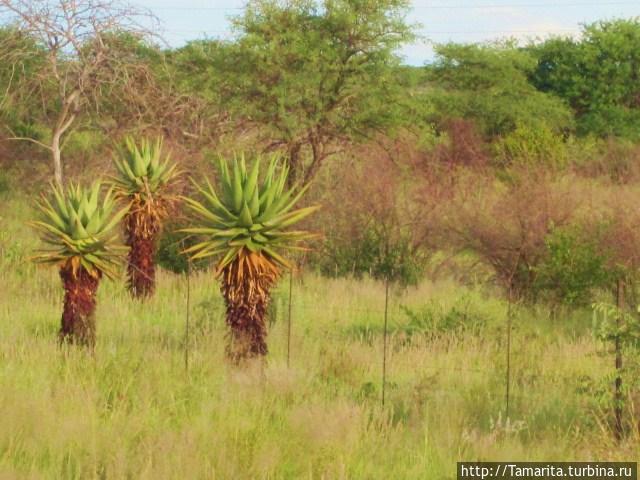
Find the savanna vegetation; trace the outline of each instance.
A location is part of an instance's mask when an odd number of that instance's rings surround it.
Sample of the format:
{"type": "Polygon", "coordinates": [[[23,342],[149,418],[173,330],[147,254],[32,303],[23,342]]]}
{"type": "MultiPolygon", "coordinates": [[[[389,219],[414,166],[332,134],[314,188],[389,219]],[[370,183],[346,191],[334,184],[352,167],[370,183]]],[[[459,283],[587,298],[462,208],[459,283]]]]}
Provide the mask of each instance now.
{"type": "Polygon", "coordinates": [[[436,44],[434,61],[422,66],[404,65],[398,49],[416,38],[406,0],[252,0],[233,20],[236,35],[228,40],[202,39],[172,49],[161,42],[149,12],[108,0],[0,0],[0,411],[0,478],[349,478],[453,478],[460,460],[636,460],[640,452],[640,330],[638,278],[640,259],[640,19],[611,19],[584,26],[580,37],[555,37],[526,44],[507,39],[487,44],[436,44]]]}

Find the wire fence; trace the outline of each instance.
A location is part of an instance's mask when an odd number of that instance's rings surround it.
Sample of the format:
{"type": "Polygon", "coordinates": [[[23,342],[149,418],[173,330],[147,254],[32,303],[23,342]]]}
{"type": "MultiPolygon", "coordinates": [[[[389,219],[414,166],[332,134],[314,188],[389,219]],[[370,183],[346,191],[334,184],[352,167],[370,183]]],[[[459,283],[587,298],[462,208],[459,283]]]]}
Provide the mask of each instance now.
{"type": "MultiPolygon", "coordinates": [[[[408,374],[418,373],[418,369],[405,372],[397,369],[408,367],[406,358],[395,366],[398,352],[434,347],[448,354],[452,341],[457,347],[471,338],[454,329],[436,333],[421,325],[414,331],[406,331],[408,315],[400,304],[390,302],[389,292],[392,282],[385,282],[384,303],[377,308],[323,303],[320,297],[316,303],[296,299],[300,294],[294,286],[294,275],[290,273],[286,287],[279,291],[276,298],[279,305],[275,322],[278,328],[270,334],[284,341],[284,352],[287,368],[296,366],[296,362],[305,361],[300,356],[309,346],[309,341],[318,346],[331,342],[357,342],[366,348],[370,348],[379,372],[379,402],[384,406],[389,400],[389,390],[398,388],[398,381],[405,382],[408,374]],[[336,324],[313,328],[313,322],[300,322],[299,315],[337,315],[349,317],[359,314],[366,315],[366,322],[351,330],[346,323],[341,328],[336,324]]],[[[420,379],[413,387],[422,388],[425,381],[428,394],[422,401],[442,397],[461,400],[470,395],[479,403],[488,403],[495,411],[495,418],[502,419],[504,428],[511,428],[513,419],[518,417],[518,413],[526,412],[534,403],[547,397],[546,389],[535,388],[535,382],[530,382],[531,369],[536,370],[527,356],[527,348],[532,344],[514,326],[519,309],[516,302],[506,301],[503,323],[498,330],[492,331],[493,339],[484,338],[482,329],[472,336],[487,347],[486,351],[481,351],[473,357],[481,365],[443,365],[438,362],[433,365],[419,364],[420,379]],[[472,380],[473,388],[465,390],[464,385],[469,385],[469,376],[477,376],[477,382],[472,380]],[[446,386],[438,380],[439,375],[446,376],[446,386]],[[465,378],[459,374],[469,374],[465,378]],[[460,385],[455,381],[460,377],[460,385]]],[[[627,402],[633,411],[633,400],[623,399],[620,387],[622,371],[616,367],[601,379],[611,384],[615,400],[610,403],[616,420],[611,429],[616,438],[621,439],[623,427],[621,403],[627,402]]],[[[189,312],[185,332],[185,350],[189,349],[189,312]]],[[[187,310],[191,310],[189,286],[189,273],[187,273],[187,310]]],[[[185,368],[189,368],[187,351],[185,351],[185,368]]],[[[459,361],[460,351],[454,353],[455,360],[459,361]]],[[[595,354],[602,354],[596,343],[595,354]]],[[[437,353],[430,352],[432,356],[437,359],[437,353]]]]}
{"type": "MultiPolygon", "coordinates": [[[[309,347],[310,342],[321,344],[325,342],[358,342],[366,348],[371,348],[371,356],[376,359],[376,368],[379,372],[379,401],[384,405],[388,400],[388,387],[396,382],[396,374],[406,378],[405,372],[397,370],[406,367],[406,358],[398,366],[394,366],[398,350],[404,348],[418,350],[435,344],[433,333],[419,328],[414,332],[409,332],[403,328],[407,325],[407,315],[399,304],[389,300],[390,281],[386,283],[384,300],[374,306],[347,305],[327,302],[318,297],[317,301],[301,300],[302,295],[292,273],[275,297],[278,304],[277,329],[271,332],[271,339],[282,341],[278,354],[286,356],[286,367],[294,367],[301,361],[300,354],[309,347]],[[315,325],[301,321],[300,315],[328,315],[348,317],[363,315],[365,321],[357,324],[340,323],[324,325],[315,325]],[[307,337],[306,332],[311,332],[313,338],[307,337]]],[[[504,328],[498,331],[499,337],[493,340],[497,343],[485,352],[492,357],[482,360],[482,365],[420,365],[420,375],[452,374],[446,381],[454,379],[456,374],[478,375],[479,382],[491,382],[485,392],[486,396],[491,396],[494,405],[500,405],[500,410],[508,418],[514,402],[521,402],[535,395],[535,391],[525,390],[526,378],[521,377],[520,367],[527,363],[526,353],[517,349],[524,342],[516,336],[516,351],[512,350],[514,343],[512,324],[516,309],[505,309],[504,328]]],[[[201,307],[194,303],[192,271],[189,265],[186,275],[176,281],[184,285],[185,324],[182,345],[184,349],[184,368],[188,372],[192,361],[191,349],[195,346],[199,319],[196,310],[201,307]]],[[[462,390],[455,387],[455,381],[453,385],[436,384],[430,392],[434,395],[461,395],[462,390]]],[[[455,341],[465,341],[470,337],[458,336],[456,332],[445,332],[440,338],[449,338],[455,341]]],[[[222,316],[224,307],[221,302],[217,307],[222,316]]],[[[202,305],[204,311],[208,305],[202,305]]]]}

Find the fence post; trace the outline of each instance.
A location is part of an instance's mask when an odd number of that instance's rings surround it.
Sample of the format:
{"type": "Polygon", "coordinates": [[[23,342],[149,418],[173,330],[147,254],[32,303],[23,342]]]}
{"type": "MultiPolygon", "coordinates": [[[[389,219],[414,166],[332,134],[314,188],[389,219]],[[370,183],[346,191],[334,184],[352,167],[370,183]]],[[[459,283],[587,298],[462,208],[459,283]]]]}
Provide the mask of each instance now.
{"type": "Polygon", "coordinates": [[[616,317],[615,357],[615,367],[616,371],[614,399],[615,433],[616,440],[621,440],[623,436],[622,401],[623,403],[622,392],[622,379],[621,372],[623,364],[622,359],[622,348],[620,334],[622,311],[624,304],[624,284],[622,279],[617,280],[616,303],[618,311],[616,317]]]}
{"type": "Polygon", "coordinates": [[[387,347],[388,323],[388,310],[389,288],[389,278],[387,275],[385,283],[385,299],[384,318],[383,341],[383,350],[382,393],[382,407],[385,403],[386,373],[387,347]]]}
{"type": "Polygon", "coordinates": [[[287,367],[290,368],[290,356],[291,334],[291,324],[292,302],[292,297],[293,275],[293,269],[290,269],[289,282],[288,308],[287,333],[287,367]]]}
{"type": "Polygon", "coordinates": [[[190,285],[191,265],[191,261],[188,259],[187,264],[186,281],[187,285],[186,300],[186,314],[185,333],[185,337],[184,342],[185,344],[184,359],[185,370],[188,374],[189,362],[189,346],[190,312],[190,285]]]}

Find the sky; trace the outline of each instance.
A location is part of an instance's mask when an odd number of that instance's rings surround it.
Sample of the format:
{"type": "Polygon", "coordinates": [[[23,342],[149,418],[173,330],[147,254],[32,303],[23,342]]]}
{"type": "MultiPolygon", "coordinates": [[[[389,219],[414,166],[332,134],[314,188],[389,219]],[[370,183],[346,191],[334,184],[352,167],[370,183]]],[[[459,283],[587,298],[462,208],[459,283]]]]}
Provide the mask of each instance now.
{"type": "MultiPolygon", "coordinates": [[[[407,46],[400,51],[405,63],[412,65],[422,65],[433,60],[433,43],[458,42],[478,42],[495,40],[511,36],[523,42],[555,35],[578,35],[582,24],[606,19],[640,17],[640,0],[418,0],[411,0],[412,7],[407,17],[408,23],[421,25],[417,31],[422,38],[413,44],[407,46]]],[[[208,37],[217,38],[229,38],[230,17],[241,13],[245,0],[138,0],[136,4],[151,10],[160,20],[163,38],[172,47],[180,46],[190,40],[208,37]]]]}

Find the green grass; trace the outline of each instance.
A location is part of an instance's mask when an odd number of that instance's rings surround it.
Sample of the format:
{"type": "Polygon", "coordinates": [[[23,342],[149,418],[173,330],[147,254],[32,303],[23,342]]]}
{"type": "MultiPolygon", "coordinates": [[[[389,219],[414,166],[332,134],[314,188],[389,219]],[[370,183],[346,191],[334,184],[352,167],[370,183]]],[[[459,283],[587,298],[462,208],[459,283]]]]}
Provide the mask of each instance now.
{"type": "Polygon", "coordinates": [[[186,277],[160,273],[157,295],[144,305],[130,301],[122,283],[102,282],[99,293],[97,350],[94,357],[73,348],[62,352],[56,341],[62,294],[56,271],[31,265],[26,258],[37,241],[24,222],[30,215],[26,200],[0,198],[0,423],[0,479],[28,478],[235,479],[455,479],[456,460],[636,460],[640,449],[636,432],[616,446],[607,426],[612,356],[591,336],[589,312],[577,312],[551,319],[545,309],[519,310],[513,329],[512,394],[509,419],[505,419],[505,303],[478,288],[465,288],[452,282],[424,283],[417,288],[394,292],[391,299],[387,402],[381,406],[382,336],[384,286],[373,281],[327,280],[308,274],[295,283],[290,368],[286,363],[286,281],[274,295],[274,319],[269,338],[270,353],[264,371],[238,371],[224,363],[225,333],[222,302],[211,272],[198,273],[191,278],[191,334],[189,342],[189,369],[185,372],[186,277]],[[436,335],[423,335],[400,305],[429,318],[462,311],[481,326],[471,329],[440,329],[436,335]]]}

